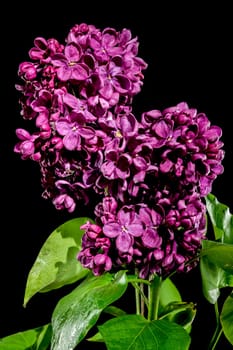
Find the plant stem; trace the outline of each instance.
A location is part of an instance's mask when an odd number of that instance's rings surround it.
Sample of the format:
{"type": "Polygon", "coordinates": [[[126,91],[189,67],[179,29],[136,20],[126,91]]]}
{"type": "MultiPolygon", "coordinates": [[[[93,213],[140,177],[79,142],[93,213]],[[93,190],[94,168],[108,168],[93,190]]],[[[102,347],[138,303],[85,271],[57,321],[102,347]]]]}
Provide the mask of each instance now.
{"type": "Polygon", "coordinates": [[[135,290],[135,294],[136,310],[136,314],[139,315],[140,315],[140,294],[138,284],[134,283],[133,285],[134,285],[135,290]]]}
{"type": "Polygon", "coordinates": [[[147,280],[141,279],[134,276],[127,276],[129,282],[132,283],[141,283],[145,284],[150,285],[150,282],[147,280]]]}
{"type": "Polygon", "coordinates": [[[159,296],[159,294],[162,280],[160,277],[156,276],[155,276],[149,287],[148,296],[149,300],[148,315],[148,321],[155,320],[158,318],[159,296]]]}
{"type": "Polygon", "coordinates": [[[143,315],[144,315],[144,306],[145,304],[148,308],[148,301],[146,296],[144,292],[143,283],[138,284],[138,283],[133,282],[132,284],[135,289],[136,303],[136,309],[138,308],[140,310],[140,314],[143,315]],[[137,299],[139,303],[138,307],[137,305],[137,299]],[[137,294],[138,292],[138,296],[137,294]]]}
{"type": "Polygon", "coordinates": [[[218,342],[223,331],[220,321],[219,311],[218,309],[218,305],[216,302],[214,305],[215,309],[216,321],[216,328],[214,333],[209,344],[208,350],[213,350],[215,349],[218,342]]]}
{"type": "MultiPolygon", "coordinates": [[[[141,299],[141,315],[144,316],[145,310],[145,305],[146,297],[144,293],[144,284],[142,283],[140,283],[141,299]]],[[[147,305],[148,307],[148,304],[147,305]]]]}

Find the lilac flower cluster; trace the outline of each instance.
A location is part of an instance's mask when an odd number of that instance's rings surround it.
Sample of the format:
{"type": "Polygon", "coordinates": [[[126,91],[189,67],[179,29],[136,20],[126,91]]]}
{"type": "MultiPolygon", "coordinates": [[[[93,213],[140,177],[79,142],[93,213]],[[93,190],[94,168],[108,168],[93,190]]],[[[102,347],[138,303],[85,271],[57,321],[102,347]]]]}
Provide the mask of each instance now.
{"type": "Polygon", "coordinates": [[[52,199],[57,209],[67,208],[71,213],[79,201],[88,203],[90,192],[96,172],[103,160],[103,153],[110,140],[114,138],[114,132],[116,128],[114,116],[123,114],[131,109],[132,97],[140,91],[143,77],[142,70],[148,66],[138,55],[138,39],[133,37],[129,30],[125,29],[119,32],[112,28],[105,28],[102,32],[94,26],[83,23],[72,28],[68,34],[65,45],[60,44],[56,39],[46,39],[39,37],[34,40],[34,46],[29,52],[30,62],[22,62],[19,67],[18,75],[23,80],[23,84],[15,86],[21,93],[20,101],[22,115],[24,119],[33,121],[34,127],[32,134],[22,128],[16,130],[19,141],[15,147],[15,152],[19,153],[23,159],[30,159],[39,162],[42,176],[43,196],[52,199]]]}
{"type": "Polygon", "coordinates": [[[34,46],[29,52],[31,61],[21,63],[19,67],[19,76],[23,81],[23,85],[16,85],[21,94],[20,101],[22,118],[33,121],[36,130],[32,132],[17,128],[16,133],[19,140],[15,147],[15,152],[19,153],[23,159],[31,159],[38,162],[40,166],[44,198],[51,199],[56,208],[60,210],[65,208],[72,213],[79,203],[90,204],[90,198],[95,198],[95,224],[88,222],[82,226],[84,232],[81,250],[77,257],[84,267],[91,269],[96,276],[106,271],[113,271],[123,268],[137,270],[140,277],[147,278],[155,273],[163,276],[175,270],[186,271],[195,266],[196,262],[189,263],[196,255],[205,236],[205,207],[203,199],[211,190],[213,181],[223,172],[222,162],[224,155],[221,128],[212,125],[204,113],[200,113],[183,102],[162,111],[154,110],[143,113],[140,119],[135,117],[132,111],[133,96],[140,91],[143,81],[142,71],[148,66],[138,55],[138,41],[127,28],[119,32],[112,28],[107,28],[102,31],[91,25],[79,24],[71,29],[63,46],[55,39],[35,38],[34,46]]]}
{"type": "Polygon", "coordinates": [[[118,126],[118,133],[119,137],[107,144],[97,183],[104,184],[108,194],[95,208],[96,224],[87,223],[82,227],[85,231],[83,239],[83,247],[78,257],[83,265],[91,269],[97,275],[109,270],[122,268],[137,269],[140,277],[147,278],[155,273],[164,276],[175,270],[182,271],[188,271],[196,265],[197,260],[193,260],[197,255],[206,229],[205,214],[206,210],[203,199],[211,190],[214,179],[224,171],[221,162],[224,156],[223,145],[220,139],[222,133],[219,127],[211,125],[206,115],[188,107],[187,103],[182,102],[177,105],[163,111],[153,110],[142,114],[140,123],[136,121],[131,114],[123,118],[118,126]]]}

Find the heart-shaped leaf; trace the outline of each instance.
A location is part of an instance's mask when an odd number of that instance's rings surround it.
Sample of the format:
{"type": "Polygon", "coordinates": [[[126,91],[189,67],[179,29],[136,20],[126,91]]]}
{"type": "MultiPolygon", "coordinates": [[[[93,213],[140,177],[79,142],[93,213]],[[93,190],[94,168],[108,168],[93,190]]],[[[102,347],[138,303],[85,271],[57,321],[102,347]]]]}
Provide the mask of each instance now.
{"type": "Polygon", "coordinates": [[[56,229],[52,233],[47,239],[41,249],[29,273],[27,280],[24,298],[24,307],[34,295],[39,292],[47,292],[61,287],[67,284],[70,284],[84,277],[88,272],[88,270],[83,268],[79,261],[77,261],[77,254],[81,247],[81,239],[84,232],[79,227],[88,221],[92,221],[91,219],[84,217],[80,217],[67,221],[56,229]]]}
{"type": "Polygon", "coordinates": [[[162,283],[160,288],[159,299],[159,313],[162,312],[163,308],[164,308],[169,304],[172,302],[180,302],[182,301],[181,296],[177,288],[170,278],[166,278],[162,283]]]}
{"type": "Polygon", "coordinates": [[[214,195],[210,193],[205,197],[207,210],[208,213],[212,224],[215,235],[215,239],[217,240],[221,240],[222,242],[227,243],[233,244],[233,216],[230,212],[228,207],[224,204],[220,203],[214,195]]]}
{"type": "Polygon", "coordinates": [[[213,263],[214,264],[218,267],[232,274],[233,274],[233,244],[226,244],[209,240],[203,240],[202,244],[201,257],[203,257],[208,258],[209,262],[213,263]]]}
{"type": "Polygon", "coordinates": [[[190,302],[171,302],[164,307],[163,312],[160,316],[160,319],[167,320],[171,322],[174,322],[182,326],[189,333],[190,333],[192,325],[193,322],[196,315],[196,307],[194,303],[190,302]]]}
{"type": "MultiPolygon", "coordinates": [[[[228,269],[224,270],[221,266],[225,266],[226,262],[224,258],[220,256],[217,260],[218,263],[220,259],[220,267],[218,264],[213,262],[209,258],[208,253],[208,249],[206,249],[206,254],[201,257],[200,263],[200,267],[202,282],[202,286],[203,294],[210,303],[215,304],[220,296],[220,289],[226,287],[233,286],[233,277],[232,273],[228,271],[228,269]]],[[[207,247],[208,245],[207,241],[203,241],[203,246],[207,247]]],[[[212,256],[213,261],[215,261],[214,257],[212,256]]]]}
{"type": "Polygon", "coordinates": [[[11,350],[9,349],[20,350],[30,349],[39,350],[47,350],[51,341],[51,333],[52,331],[51,326],[52,325],[48,324],[47,325],[17,333],[11,335],[0,339],[0,349],[3,350],[11,350]]]}
{"type": "Polygon", "coordinates": [[[233,345],[233,291],[227,298],[224,303],[220,317],[220,319],[222,326],[224,334],[231,344],[233,345]]]}
{"type": "Polygon", "coordinates": [[[86,279],[73,291],[68,295],[62,298],[58,303],[52,315],[52,325],[53,333],[51,350],[72,350],[85,336],[90,329],[94,326],[103,310],[109,305],[120,298],[126,290],[128,284],[125,271],[120,271],[114,276],[108,273],[100,276],[92,276],[86,279]]]}
{"type": "Polygon", "coordinates": [[[191,339],[187,332],[180,326],[172,322],[160,320],[147,321],[143,316],[137,315],[127,315],[112,319],[100,326],[98,328],[106,343],[108,350],[175,350],[188,350],[191,340],[191,339]]]}

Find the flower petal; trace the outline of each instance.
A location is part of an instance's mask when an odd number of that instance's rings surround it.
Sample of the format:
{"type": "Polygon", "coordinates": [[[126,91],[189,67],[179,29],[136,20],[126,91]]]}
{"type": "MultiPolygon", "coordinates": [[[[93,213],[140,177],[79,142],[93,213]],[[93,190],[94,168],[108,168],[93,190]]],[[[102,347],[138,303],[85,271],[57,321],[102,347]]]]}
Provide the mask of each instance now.
{"type": "Polygon", "coordinates": [[[71,128],[71,127],[70,123],[65,120],[61,121],[58,121],[54,124],[56,124],[56,129],[59,134],[63,136],[64,136],[68,133],[70,132],[71,128]]]}
{"type": "Polygon", "coordinates": [[[103,228],[103,233],[108,237],[113,238],[118,236],[121,232],[121,228],[119,224],[115,222],[111,223],[109,223],[104,225],[103,228]]]}
{"type": "Polygon", "coordinates": [[[69,78],[81,81],[87,79],[88,75],[88,71],[84,65],[80,64],[76,64],[73,68],[72,70],[71,77],[69,78]]]}
{"type": "Polygon", "coordinates": [[[157,247],[157,248],[161,245],[162,241],[161,237],[159,237],[157,231],[151,228],[148,228],[144,233],[142,236],[142,241],[145,247],[149,248],[153,248],[157,247]]]}
{"type": "Polygon", "coordinates": [[[130,236],[127,232],[123,232],[117,237],[116,242],[116,247],[117,247],[119,251],[124,252],[128,252],[129,248],[133,245],[133,240],[132,236],[130,236]]]}
{"type": "Polygon", "coordinates": [[[81,139],[80,141],[80,136],[76,133],[71,132],[69,133],[64,137],[63,141],[64,145],[67,148],[65,149],[71,150],[71,151],[76,149],[79,144],[80,146],[81,139]]]}
{"type": "Polygon", "coordinates": [[[133,236],[138,237],[142,235],[144,230],[142,224],[138,223],[134,223],[136,224],[131,224],[127,226],[127,229],[129,233],[133,236]]]}

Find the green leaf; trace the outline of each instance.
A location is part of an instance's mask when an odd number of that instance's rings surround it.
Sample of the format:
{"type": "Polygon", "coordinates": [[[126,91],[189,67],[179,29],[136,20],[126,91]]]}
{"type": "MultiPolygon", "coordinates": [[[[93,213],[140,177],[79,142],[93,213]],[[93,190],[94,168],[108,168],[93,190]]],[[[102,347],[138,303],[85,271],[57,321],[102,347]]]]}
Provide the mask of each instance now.
{"type": "Polygon", "coordinates": [[[94,326],[103,310],[109,305],[120,298],[123,295],[127,288],[128,283],[125,271],[120,271],[114,276],[108,273],[100,276],[91,276],[90,278],[86,278],[77,288],[68,295],[62,298],[58,303],[52,315],[52,325],[53,333],[51,350],[72,350],[86,335],[89,330],[94,326]]]}
{"type": "Polygon", "coordinates": [[[232,274],[233,274],[233,245],[231,244],[226,244],[208,240],[203,240],[202,244],[201,257],[203,257],[208,258],[209,262],[213,263],[214,264],[218,267],[232,274]]]}
{"type": "Polygon", "coordinates": [[[177,288],[170,278],[167,278],[162,282],[159,295],[159,314],[161,313],[166,306],[166,305],[171,303],[172,302],[180,302],[182,301],[181,296],[177,288]]]}
{"type": "Polygon", "coordinates": [[[211,220],[216,240],[220,240],[225,243],[228,243],[233,244],[233,216],[230,212],[228,207],[224,204],[220,203],[217,199],[213,194],[209,194],[205,197],[206,203],[207,211],[211,220]]]}
{"type": "Polygon", "coordinates": [[[150,322],[140,315],[127,315],[112,319],[100,326],[98,328],[106,343],[108,350],[161,350],[159,349],[168,350],[188,350],[191,340],[191,339],[187,332],[180,326],[174,323],[163,320],[154,320],[150,322]]]}
{"type": "MultiPolygon", "coordinates": [[[[228,270],[224,270],[215,263],[211,262],[207,253],[206,255],[202,256],[200,262],[200,267],[202,282],[202,286],[203,294],[210,303],[215,304],[220,296],[220,289],[226,287],[233,286],[233,276],[228,270]]],[[[208,245],[207,241],[203,241],[203,247],[208,245]]],[[[224,263],[220,265],[224,266],[224,263]]],[[[208,251],[206,249],[206,254],[208,251]]]]}
{"type": "Polygon", "coordinates": [[[81,248],[81,239],[83,234],[83,230],[80,230],[80,226],[88,221],[92,221],[91,219],[84,217],[80,217],[67,221],[56,229],[52,233],[47,239],[40,251],[29,273],[27,280],[24,298],[24,307],[34,295],[39,292],[47,292],[61,287],[67,284],[70,284],[86,276],[88,270],[84,269],[76,257],[81,248]]]}
{"type": "Polygon", "coordinates": [[[127,313],[123,310],[115,306],[112,305],[107,307],[103,310],[103,312],[111,315],[116,317],[121,316],[126,314],[127,313]]]}
{"type": "MultiPolygon", "coordinates": [[[[104,313],[109,314],[115,317],[120,317],[118,316],[126,315],[126,312],[123,310],[115,306],[111,305],[107,307],[103,310],[104,313]]],[[[95,342],[104,342],[102,335],[101,336],[100,332],[97,332],[95,335],[87,339],[88,341],[95,342]]]]}
{"type": "Polygon", "coordinates": [[[51,326],[52,325],[48,324],[47,325],[32,329],[21,332],[16,333],[0,339],[0,349],[3,350],[8,350],[12,349],[17,350],[31,350],[29,349],[38,350],[47,350],[49,347],[51,339],[51,326]]]}
{"type": "Polygon", "coordinates": [[[230,343],[233,345],[233,291],[227,298],[224,303],[223,306],[222,311],[220,315],[220,319],[222,326],[224,334],[230,343]]]}
{"type": "Polygon", "coordinates": [[[167,320],[171,322],[174,322],[182,326],[188,333],[191,331],[191,327],[193,322],[196,315],[196,306],[194,303],[190,302],[172,302],[168,304],[167,304],[165,308],[164,307],[163,312],[160,316],[160,319],[167,320]]]}
{"type": "Polygon", "coordinates": [[[104,340],[100,332],[97,332],[96,334],[91,337],[87,339],[87,341],[94,342],[99,342],[103,343],[104,341],[104,340]]]}
{"type": "Polygon", "coordinates": [[[38,335],[36,348],[34,349],[39,350],[47,350],[49,345],[50,345],[51,341],[52,333],[52,328],[51,324],[48,324],[48,325],[41,327],[41,330],[38,335]]]}

